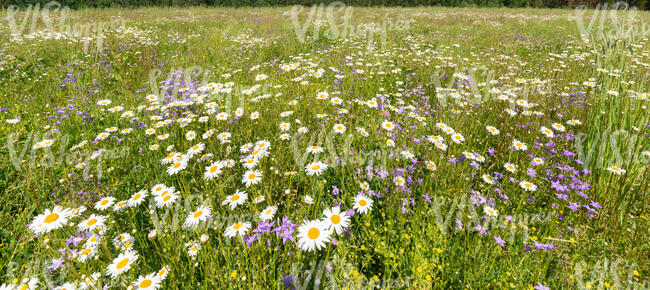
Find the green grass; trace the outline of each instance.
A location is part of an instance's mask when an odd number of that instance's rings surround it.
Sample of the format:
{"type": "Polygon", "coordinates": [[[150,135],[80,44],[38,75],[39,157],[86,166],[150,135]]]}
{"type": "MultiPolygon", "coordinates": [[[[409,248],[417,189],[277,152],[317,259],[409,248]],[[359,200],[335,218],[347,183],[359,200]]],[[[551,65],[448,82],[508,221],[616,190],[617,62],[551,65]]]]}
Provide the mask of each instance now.
{"type": "MultiPolygon", "coordinates": [[[[649,53],[647,35],[604,37],[592,29],[584,42],[572,10],[422,8],[354,8],[349,24],[356,29],[362,23],[386,24],[385,42],[369,47],[366,35],[329,39],[326,26],[315,32],[313,22],[301,43],[287,8],[171,8],[84,10],[71,12],[67,24],[124,23],[124,28],[107,30],[101,52],[80,42],[51,39],[11,40],[8,22],[0,23],[1,160],[0,165],[0,283],[12,284],[34,276],[42,287],[81,282],[93,273],[102,273],[101,284],[125,289],[140,277],[168,266],[170,272],[161,287],[204,289],[227,288],[255,289],[284,288],[284,275],[309,278],[292,282],[295,288],[350,287],[469,289],[531,288],[541,283],[553,289],[648,287],[650,257],[647,156],[641,153],[650,149],[647,107],[649,53]],[[277,205],[276,227],[285,215],[295,224],[323,217],[322,212],[340,202],[342,211],[351,209],[364,180],[375,193],[372,211],[350,217],[349,232],[335,236],[338,243],[310,253],[272,233],[264,233],[249,248],[240,237],[224,237],[224,229],[240,220],[253,222],[248,234],[257,227],[259,213],[269,205],[277,205]],[[262,182],[247,188],[241,181],[245,170],[239,163],[211,181],[203,178],[205,167],[216,160],[241,160],[240,145],[261,140],[271,141],[270,153],[255,167],[263,172],[262,182]],[[168,78],[179,85],[166,93],[187,98],[176,90],[193,85],[234,82],[232,94],[207,94],[204,102],[182,107],[146,109],[153,104],[144,98],[165,85],[168,78]],[[94,258],[83,262],[56,249],[76,250],[85,244],[68,245],[65,240],[77,234],[77,224],[93,213],[107,216],[105,236],[94,258]],[[161,183],[176,188],[181,198],[169,208],[157,208],[151,195],[142,205],[117,212],[95,210],[94,203],[106,195],[121,201],[161,183]],[[53,206],[89,208],[69,225],[36,237],[26,225],[53,206]],[[113,247],[112,239],[122,233],[132,234],[139,259],[115,280],[105,275],[108,265],[124,250],[113,247]],[[211,161],[190,160],[187,168],[172,176],[160,162],[168,154],[166,146],[175,145],[172,151],[185,152],[200,141],[206,145],[202,153],[213,153],[211,161]],[[201,204],[210,207],[215,220],[209,227],[188,230],[181,225],[201,204]],[[232,210],[221,202],[237,190],[247,191],[249,200],[232,210]],[[358,103],[386,93],[386,102],[404,110],[378,109],[358,103]],[[304,166],[316,160],[332,163],[321,176],[307,176],[304,166]],[[472,151],[487,159],[474,169],[468,160],[454,164],[450,159],[472,151]],[[148,136],[138,123],[153,127],[152,115],[175,121],[148,136]],[[551,181],[560,174],[563,185],[572,185],[566,200],[557,197],[551,181]],[[494,205],[499,217],[484,217],[483,205],[475,206],[477,193],[494,205]],[[556,131],[551,145],[538,127],[564,123],[567,132],[556,131]],[[208,238],[194,259],[188,255],[185,243],[199,240],[204,233],[208,238]],[[458,145],[435,125],[441,121],[465,137],[458,145]],[[537,104],[525,115],[521,106],[495,98],[510,93],[509,98],[537,104]],[[406,170],[408,191],[399,188],[392,180],[398,170],[406,170]],[[385,119],[401,125],[394,135],[377,131],[385,119]],[[584,207],[574,211],[567,207],[571,201],[587,206],[593,201],[603,207],[591,213],[584,207]],[[387,179],[365,174],[371,158],[374,169],[386,169],[387,179]],[[444,152],[425,139],[440,134],[448,147],[444,152]],[[315,97],[324,91],[344,102],[338,106],[315,97]],[[114,137],[92,143],[98,134],[115,126],[114,137]],[[52,147],[32,150],[32,145],[44,139],[55,139],[52,147]],[[564,150],[585,155],[584,166],[563,154],[564,150]],[[481,179],[482,174],[505,176],[492,186],[481,179]],[[538,186],[537,191],[523,191],[517,181],[526,180],[538,186]],[[318,143],[325,151],[315,157],[304,150],[318,143]],[[182,128],[175,120],[194,114],[194,122],[182,128]],[[525,151],[510,150],[514,138],[528,145],[525,151]],[[407,149],[420,161],[417,165],[399,156],[407,149]],[[50,274],[51,260],[63,257],[63,266],[50,274]],[[231,143],[220,143],[216,134],[231,132],[231,143]],[[542,165],[532,167],[530,154],[546,159],[542,165]],[[616,165],[627,173],[615,176],[605,168],[616,165]],[[299,62],[298,69],[284,72],[280,65],[299,62]],[[345,134],[332,133],[337,122],[347,126],[345,134]],[[536,249],[535,242],[555,245],[550,251],[536,249]],[[473,229],[479,222],[490,231],[484,236],[473,229]],[[199,73],[190,78],[172,72],[193,70],[199,73]],[[518,166],[514,174],[503,169],[506,161],[518,166]],[[93,151],[108,150],[100,159],[89,159],[93,151]],[[229,112],[228,122],[215,119],[218,112],[229,112]],[[184,136],[190,129],[200,136],[189,142],[184,136]],[[248,96],[243,91],[257,84],[262,87],[248,96]],[[484,127],[495,126],[501,133],[492,136],[484,127]],[[113,104],[102,108],[95,103],[108,98],[113,104]],[[471,76],[471,82],[459,81],[459,72],[471,76]],[[426,160],[436,162],[436,171],[426,169],[426,160]],[[214,136],[204,140],[200,135],[214,128],[214,136]],[[85,160],[88,177],[76,165],[85,160]],[[256,205],[251,200],[262,194],[266,200],[256,205]],[[282,121],[292,125],[287,132],[280,131],[282,121]],[[235,108],[243,108],[243,117],[235,119],[235,108]],[[216,102],[215,113],[208,112],[208,102],[216,102]],[[569,119],[581,120],[581,125],[567,126],[569,119]],[[502,248],[493,236],[500,236],[507,242],[502,248]],[[258,120],[248,118],[253,111],[262,114],[258,120]],[[358,126],[366,129],[367,138],[356,131],[358,126]],[[256,75],[265,74],[269,78],[256,82],[256,75]],[[453,92],[464,96],[458,101],[450,97],[453,92]],[[474,93],[481,95],[481,102],[472,102],[474,93]],[[306,194],[314,198],[311,205],[304,202],[306,194]],[[292,134],[288,140],[280,140],[281,133],[292,134]],[[279,116],[284,111],[294,111],[288,118],[279,116]],[[155,139],[159,134],[170,134],[166,140],[155,139]],[[313,76],[317,69],[324,69],[322,77],[313,76]],[[519,112],[512,117],[505,110],[510,108],[519,112]],[[154,239],[146,236],[153,230],[159,231],[154,239]],[[536,176],[527,175],[528,168],[536,169],[536,176]],[[387,146],[388,137],[394,139],[395,147],[387,146]],[[121,105],[121,113],[107,111],[121,105]],[[5,121],[22,117],[16,125],[5,121]],[[118,131],[134,127],[129,135],[118,131]],[[584,84],[593,77],[594,88],[584,84]],[[86,139],[86,146],[71,149],[86,139]],[[131,110],[134,117],[119,116],[131,110]],[[457,230],[456,218],[465,226],[457,230]],[[309,133],[296,132],[303,125],[309,133]],[[339,80],[333,68],[345,76],[339,80]],[[197,120],[209,114],[207,123],[197,120]],[[349,110],[338,115],[337,107],[349,110]],[[398,27],[390,23],[409,23],[398,27]]],[[[648,12],[639,12],[623,28],[640,27],[650,19],[648,12]]],[[[587,23],[600,15],[590,10],[583,20],[587,23]]],[[[303,9],[299,23],[303,25],[310,9],[303,9]]],[[[35,31],[48,31],[41,20],[35,31]]],[[[332,14],[341,24],[343,12],[332,14]]],[[[618,12],[624,20],[630,12],[618,12]]]]}

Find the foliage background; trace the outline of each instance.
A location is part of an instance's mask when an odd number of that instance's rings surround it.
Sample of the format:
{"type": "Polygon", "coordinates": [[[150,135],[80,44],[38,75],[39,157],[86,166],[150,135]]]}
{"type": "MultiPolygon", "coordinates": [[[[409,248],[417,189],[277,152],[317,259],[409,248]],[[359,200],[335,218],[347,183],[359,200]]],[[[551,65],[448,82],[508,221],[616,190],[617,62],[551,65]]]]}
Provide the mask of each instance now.
{"type": "MultiPolygon", "coordinates": [[[[400,6],[405,7],[428,6],[463,7],[523,7],[546,8],[573,8],[579,5],[585,5],[592,8],[605,3],[610,7],[619,1],[607,0],[608,1],[593,0],[480,0],[341,0],[260,0],[119,0],[115,1],[109,0],[60,0],[59,3],[74,9],[93,7],[97,8],[108,7],[136,7],[159,6],[214,6],[237,7],[255,7],[301,5],[328,4],[339,1],[349,6],[400,6]]],[[[0,0],[0,6],[5,7],[16,5],[23,7],[33,4],[45,5],[51,0],[0,0]]],[[[634,6],[641,10],[646,10],[650,8],[646,0],[626,0],[630,7],[634,6]]]]}

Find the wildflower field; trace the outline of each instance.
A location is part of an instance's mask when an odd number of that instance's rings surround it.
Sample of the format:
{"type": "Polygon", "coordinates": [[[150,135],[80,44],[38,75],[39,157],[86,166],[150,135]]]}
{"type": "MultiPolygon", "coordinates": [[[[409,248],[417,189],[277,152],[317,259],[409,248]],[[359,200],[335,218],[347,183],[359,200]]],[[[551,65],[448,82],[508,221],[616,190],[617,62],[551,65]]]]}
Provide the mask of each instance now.
{"type": "Polygon", "coordinates": [[[72,10],[59,6],[4,9],[0,31],[0,289],[376,289],[641,289],[650,287],[650,200],[649,196],[650,126],[648,104],[650,52],[647,29],[650,13],[631,9],[567,10],[449,8],[358,8],[339,5],[271,8],[163,8],[72,10]]]}

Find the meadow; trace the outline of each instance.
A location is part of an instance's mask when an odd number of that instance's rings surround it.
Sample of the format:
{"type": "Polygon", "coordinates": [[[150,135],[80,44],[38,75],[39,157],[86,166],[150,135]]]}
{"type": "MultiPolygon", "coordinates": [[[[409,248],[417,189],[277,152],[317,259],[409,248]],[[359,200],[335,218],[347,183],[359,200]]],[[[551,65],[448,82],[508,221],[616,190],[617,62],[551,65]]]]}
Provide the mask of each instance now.
{"type": "Polygon", "coordinates": [[[68,10],[61,6],[3,10],[0,39],[0,289],[288,289],[641,289],[650,287],[650,240],[648,70],[650,55],[647,29],[650,13],[631,9],[597,10],[442,8],[363,8],[339,6],[264,8],[164,8],[68,10]]]}

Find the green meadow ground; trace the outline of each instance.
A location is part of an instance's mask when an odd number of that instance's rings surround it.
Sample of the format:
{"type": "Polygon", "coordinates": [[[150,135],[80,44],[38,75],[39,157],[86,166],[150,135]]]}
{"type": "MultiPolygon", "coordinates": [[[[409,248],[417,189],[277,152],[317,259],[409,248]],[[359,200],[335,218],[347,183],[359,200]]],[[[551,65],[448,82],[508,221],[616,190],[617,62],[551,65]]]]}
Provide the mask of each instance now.
{"type": "Polygon", "coordinates": [[[323,9],[320,17],[304,7],[293,21],[291,7],[254,9],[177,8],[50,11],[50,25],[32,11],[2,12],[18,24],[0,23],[0,205],[0,281],[8,290],[28,281],[39,287],[144,287],[204,289],[362,288],[511,289],[650,288],[650,210],[648,192],[650,150],[648,102],[648,12],[509,9],[383,8],[323,9]],[[337,231],[334,224],[342,218],[350,222],[337,231]],[[339,205],[341,215],[323,213],[339,205]],[[105,209],[101,201],[109,197],[113,200],[105,209]],[[324,152],[307,153],[315,145],[324,152]],[[268,209],[277,210],[263,221],[268,209]]]}

